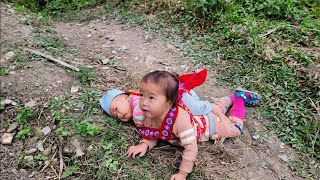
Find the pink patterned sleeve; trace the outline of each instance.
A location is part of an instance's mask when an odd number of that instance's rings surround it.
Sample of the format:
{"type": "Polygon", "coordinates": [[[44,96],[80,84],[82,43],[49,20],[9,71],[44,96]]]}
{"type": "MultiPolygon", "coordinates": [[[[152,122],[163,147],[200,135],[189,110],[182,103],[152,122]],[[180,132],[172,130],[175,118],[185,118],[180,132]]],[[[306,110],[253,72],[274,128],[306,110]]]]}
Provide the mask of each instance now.
{"type": "Polygon", "coordinates": [[[140,123],[142,126],[142,121],[144,118],[144,114],[139,105],[140,96],[132,95],[132,97],[130,99],[130,103],[133,108],[133,114],[132,112],[134,122],[139,125],[140,123]]]}

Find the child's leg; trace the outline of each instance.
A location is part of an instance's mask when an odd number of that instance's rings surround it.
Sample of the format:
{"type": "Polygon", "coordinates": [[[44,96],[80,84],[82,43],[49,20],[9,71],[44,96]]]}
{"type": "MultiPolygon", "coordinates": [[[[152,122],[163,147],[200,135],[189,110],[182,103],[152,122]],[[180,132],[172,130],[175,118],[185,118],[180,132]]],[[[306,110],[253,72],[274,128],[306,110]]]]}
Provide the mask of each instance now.
{"type": "MultiPolygon", "coordinates": [[[[211,103],[212,108],[211,111],[211,112],[216,113],[221,113],[225,114],[228,110],[229,108],[232,104],[232,99],[228,96],[226,96],[218,99],[213,103],[211,103]]],[[[233,97],[233,94],[232,95],[233,97]]]]}
{"type": "Polygon", "coordinates": [[[241,132],[237,126],[243,127],[243,121],[240,119],[234,117],[230,117],[232,118],[232,120],[227,118],[224,114],[220,114],[220,115],[213,118],[215,118],[216,132],[215,130],[216,135],[215,138],[230,137],[235,137],[240,135],[241,133],[241,132]]]}

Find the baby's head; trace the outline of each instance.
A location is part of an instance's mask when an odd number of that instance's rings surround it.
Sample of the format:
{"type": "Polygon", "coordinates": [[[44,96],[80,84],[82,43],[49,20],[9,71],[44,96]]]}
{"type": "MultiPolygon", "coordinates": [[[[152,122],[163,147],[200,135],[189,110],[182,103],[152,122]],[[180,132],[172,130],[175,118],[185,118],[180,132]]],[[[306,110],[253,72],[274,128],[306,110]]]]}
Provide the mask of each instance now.
{"type": "Polygon", "coordinates": [[[167,113],[168,109],[175,105],[178,96],[178,92],[179,84],[177,79],[172,73],[165,71],[154,71],[145,75],[142,79],[140,83],[140,96],[141,96],[139,104],[146,117],[152,117],[150,118],[161,117],[167,113]]]}
{"type": "Polygon", "coordinates": [[[108,91],[107,92],[100,100],[100,104],[103,109],[111,116],[119,119],[124,122],[126,122],[132,119],[132,108],[129,102],[129,98],[127,94],[126,94],[122,91],[117,89],[113,89],[108,91]]]}

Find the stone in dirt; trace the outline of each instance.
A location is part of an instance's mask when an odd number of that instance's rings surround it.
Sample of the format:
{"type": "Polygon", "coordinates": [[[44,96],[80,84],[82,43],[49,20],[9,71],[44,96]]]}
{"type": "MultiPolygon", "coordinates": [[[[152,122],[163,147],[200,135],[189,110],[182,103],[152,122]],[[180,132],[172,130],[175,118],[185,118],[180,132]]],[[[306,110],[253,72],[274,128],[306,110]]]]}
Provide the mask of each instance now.
{"type": "Polygon", "coordinates": [[[15,53],[12,51],[10,51],[4,55],[4,57],[6,60],[10,60],[13,56],[14,58],[15,53]]]}
{"type": "Polygon", "coordinates": [[[24,159],[25,160],[30,163],[33,161],[33,156],[31,155],[27,156],[25,156],[24,159]]]}
{"type": "Polygon", "coordinates": [[[12,103],[13,101],[9,99],[5,99],[4,101],[4,105],[7,105],[12,103]]]}
{"type": "Polygon", "coordinates": [[[75,138],[73,138],[70,142],[75,148],[76,157],[79,157],[84,155],[85,154],[81,148],[79,140],[75,138]]]}
{"type": "Polygon", "coordinates": [[[44,135],[46,135],[50,133],[51,132],[51,128],[48,126],[45,127],[41,130],[44,135]]]}
{"type": "Polygon", "coordinates": [[[34,107],[36,105],[36,101],[32,101],[34,100],[28,102],[24,105],[27,107],[34,107]]]}
{"type": "Polygon", "coordinates": [[[41,141],[37,142],[37,147],[39,151],[43,152],[44,150],[43,143],[44,142],[41,141]]]}
{"type": "Polygon", "coordinates": [[[78,92],[80,87],[78,86],[72,86],[71,89],[71,93],[75,93],[78,92]]]}
{"type": "Polygon", "coordinates": [[[109,60],[108,58],[105,58],[101,60],[101,61],[103,65],[108,64],[109,60]]]}
{"type": "Polygon", "coordinates": [[[1,143],[5,145],[10,145],[12,142],[14,135],[13,133],[4,133],[1,138],[1,143]]]}
{"type": "Polygon", "coordinates": [[[9,133],[10,133],[15,130],[18,126],[19,124],[17,122],[13,122],[9,127],[6,132],[9,133]]]}
{"type": "Polygon", "coordinates": [[[33,148],[28,150],[24,153],[28,154],[32,154],[36,152],[38,150],[35,148],[33,148]]]}

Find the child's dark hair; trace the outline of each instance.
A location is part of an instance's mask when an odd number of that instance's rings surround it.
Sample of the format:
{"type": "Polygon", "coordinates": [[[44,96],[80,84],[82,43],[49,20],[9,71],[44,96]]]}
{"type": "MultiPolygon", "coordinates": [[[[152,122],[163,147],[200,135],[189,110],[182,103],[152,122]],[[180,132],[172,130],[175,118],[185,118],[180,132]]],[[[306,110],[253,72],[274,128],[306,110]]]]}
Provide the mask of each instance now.
{"type": "Polygon", "coordinates": [[[173,103],[173,106],[176,102],[178,97],[178,93],[179,83],[177,77],[173,74],[167,71],[163,71],[157,70],[147,74],[142,78],[141,82],[148,83],[153,83],[162,87],[163,87],[167,99],[173,103]]]}

